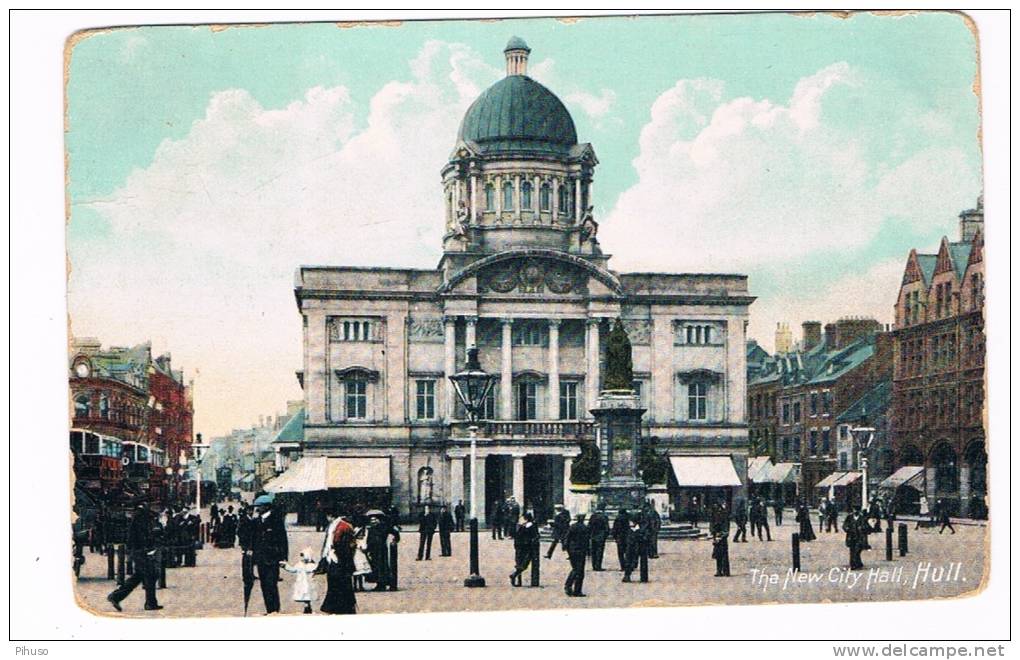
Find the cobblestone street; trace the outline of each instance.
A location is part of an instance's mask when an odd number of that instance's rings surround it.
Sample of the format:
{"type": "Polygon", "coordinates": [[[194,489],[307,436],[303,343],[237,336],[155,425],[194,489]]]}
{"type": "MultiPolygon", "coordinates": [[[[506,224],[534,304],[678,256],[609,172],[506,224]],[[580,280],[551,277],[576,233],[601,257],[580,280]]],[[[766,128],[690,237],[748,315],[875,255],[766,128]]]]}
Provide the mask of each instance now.
{"type": "MultiPolygon", "coordinates": [[[[485,529],[480,536],[481,572],[488,584],[485,589],[466,589],[462,584],[468,568],[468,534],[454,534],[452,558],[438,558],[438,538],[434,539],[432,561],[415,561],[418,533],[407,529],[400,544],[399,593],[357,593],[359,613],[622,607],[712,604],[796,603],[915,599],[956,596],[976,590],[982,581],[985,527],[958,525],[956,536],[929,529],[915,530],[910,522],[909,555],[884,562],[884,534],[871,535],[872,550],[864,552],[865,570],[848,575],[843,534],[819,534],[817,541],[802,545],[802,573],[796,582],[789,575],[793,524],[773,529],[773,542],[730,543],[732,578],[715,578],[709,540],[660,541],[660,558],[650,560],[650,583],[621,584],[614,543],[606,544],[606,572],[586,571],[584,599],[566,597],[561,588],[570,566],[559,547],[551,560],[543,559],[549,544],[544,541],[540,588],[511,588],[508,578],[513,562],[512,540],[493,541],[485,529]]],[[[162,612],[142,611],[143,592],[140,586],[123,602],[124,614],[115,613],[104,598],[114,587],[113,581],[105,579],[106,562],[103,556],[89,554],[76,588],[81,603],[88,611],[111,616],[181,617],[200,616],[242,616],[241,550],[216,549],[208,545],[198,555],[198,567],[168,569],[167,588],[158,591],[162,612]]],[[[322,535],[308,528],[292,528],[289,533],[291,561],[305,546],[320,547],[322,535]]],[[[301,615],[301,605],[290,600],[293,576],[284,572],[280,588],[283,614],[301,615]]],[[[251,597],[249,616],[263,616],[264,610],[257,582],[251,597]]],[[[325,578],[315,576],[320,602],[325,590],[325,578]]]]}

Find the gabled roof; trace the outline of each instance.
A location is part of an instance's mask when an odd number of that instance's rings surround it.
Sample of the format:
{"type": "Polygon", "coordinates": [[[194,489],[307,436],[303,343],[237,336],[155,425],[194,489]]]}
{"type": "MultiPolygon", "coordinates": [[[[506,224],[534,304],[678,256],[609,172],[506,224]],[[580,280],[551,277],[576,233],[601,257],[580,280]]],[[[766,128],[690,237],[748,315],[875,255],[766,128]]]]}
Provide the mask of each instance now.
{"type": "Polygon", "coordinates": [[[856,341],[840,350],[832,353],[818,365],[814,378],[808,381],[810,383],[824,383],[838,379],[864,362],[874,354],[875,346],[873,337],[866,337],[856,341]]]}
{"type": "Polygon", "coordinates": [[[929,284],[934,274],[937,261],[937,254],[917,254],[917,261],[921,271],[924,283],[929,284]]]}
{"type": "Polygon", "coordinates": [[[304,431],[305,411],[303,407],[294,414],[277,434],[272,443],[280,443],[303,442],[304,438],[304,431]]]}

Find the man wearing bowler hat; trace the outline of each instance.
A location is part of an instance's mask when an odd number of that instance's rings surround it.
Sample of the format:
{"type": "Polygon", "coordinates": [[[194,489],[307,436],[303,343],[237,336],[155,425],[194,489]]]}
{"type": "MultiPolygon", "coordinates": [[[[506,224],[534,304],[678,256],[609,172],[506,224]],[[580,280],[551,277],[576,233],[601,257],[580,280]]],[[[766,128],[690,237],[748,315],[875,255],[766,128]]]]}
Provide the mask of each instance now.
{"type": "Polygon", "coordinates": [[[258,575],[267,615],[280,611],[279,580],[280,562],[286,562],[290,556],[283,512],[274,507],[274,495],[260,495],[255,501],[256,516],[253,522],[251,553],[253,562],[258,568],[258,575]]]}

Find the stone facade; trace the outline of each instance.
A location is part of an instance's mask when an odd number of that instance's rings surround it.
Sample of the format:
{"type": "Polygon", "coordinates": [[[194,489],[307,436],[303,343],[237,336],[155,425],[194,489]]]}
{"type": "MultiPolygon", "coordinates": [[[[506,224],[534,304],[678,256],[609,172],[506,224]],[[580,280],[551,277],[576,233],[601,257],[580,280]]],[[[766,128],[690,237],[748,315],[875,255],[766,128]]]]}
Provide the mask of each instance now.
{"type": "MultiPolygon", "coordinates": [[[[499,376],[479,430],[477,471],[487,515],[496,499],[512,496],[544,513],[556,502],[577,507],[585,495],[570,484],[570,464],[584,440],[594,439],[591,409],[600,393],[606,340],[612,319],[621,318],[632,340],[635,381],[644,415],[643,432],[669,453],[732,455],[737,474],[745,474],[747,439],[745,416],[745,328],[751,301],[745,275],[617,273],[601,250],[588,204],[596,159],[591,145],[566,144],[556,135],[517,135],[532,126],[573,124],[568,114],[493,127],[483,137],[472,133],[487,109],[472,106],[448,163],[441,172],[448,206],[443,256],[437,269],[302,267],[296,273],[295,293],[303,324],[304,366],[300,375],[305,397],[304,454],[309,455],[390,457],[392,501],[404,515],[427,502],[468,503],[469,476],[467,426],[448,377],[464,365],[467,347],[478,346],[482,369],[499,376]]],[[[521,73],[512,93],[537,95],[543,102],[530,104],[560,114],[544,89],[521,73]]],[[[521,71],[520,51],[515,51],[511,71],[521,71]]],[[[490,89],[475,104],[495,102],[490,89]]]]}

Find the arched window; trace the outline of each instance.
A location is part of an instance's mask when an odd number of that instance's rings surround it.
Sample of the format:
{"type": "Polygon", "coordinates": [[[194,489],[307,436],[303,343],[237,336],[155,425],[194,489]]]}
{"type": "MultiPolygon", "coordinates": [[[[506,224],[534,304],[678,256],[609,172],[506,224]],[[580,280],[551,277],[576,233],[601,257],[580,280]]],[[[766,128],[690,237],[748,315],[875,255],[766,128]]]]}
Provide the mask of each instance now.
{"type": "Polygon", "coordinates": [[[495,190],[492,184],[486,184],[485,189],[485,209],[488,211],[495,211],[495,190]]]}
{"type": "Polygon", "coordinates": [[[109,400],[106,394],[101,394],[99,401],[99,411],[101,419],[108,419],[110,410],[109,400]]]}
{"type": "Polygon", "coordinates": [[[80,395],[75,398],[75,417],[86,418],[90,417],[90,412],[91,406],[89,398],[87,395],[80,395]]]}
{"type": "Polygon", "coordinates": [[[522,183],[521,190],[522,199],[521,204],[522,210],[532,210],[533,205],[532,198],[532,184],[526,181],[522,183]]]}
{"type": "Polygon", "coordinates": [[[551,210],[551,186],[547,183],[542,183],[540,190],[540,210],[547,212],[551,210]]]}
{"type": "Polygon", "coordinates": [[[514,187],[512,181],[506,181],[503,185],[503,201],[502,206],[504,211],[512,211],[514,208],[514,187]]]}
{"type": "Polygon", "coordinates": [[[566,186],[560,185],[558,189],[558,213],[565,215],[569,207],[569,194],[566,186]]]}

